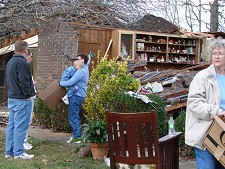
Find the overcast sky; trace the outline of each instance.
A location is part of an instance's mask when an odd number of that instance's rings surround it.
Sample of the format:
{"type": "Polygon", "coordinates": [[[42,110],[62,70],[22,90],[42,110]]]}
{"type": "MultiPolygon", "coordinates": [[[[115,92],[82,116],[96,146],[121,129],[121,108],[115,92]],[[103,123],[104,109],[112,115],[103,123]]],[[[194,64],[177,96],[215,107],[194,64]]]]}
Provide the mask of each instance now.
{"type": "MultiPolygon", "coordinates": [[[[210,0],[201,0],[201,3],[204,9],[207,9],[207,11],[202,10],[201,15],[202,20],[201,29],[202,32],[207,32],[209,31],[210,19],[210,11],[209,13],[210,6],[209,4],[210,0]]],[[[223,18],[222,21],[220,17],[220,22],[223,24],[223,30],[219,30],[221,31],[225,31],[224,27],[225,29],[225,25],[224,20],[223,18]]],[[[223,7],[223,9],[220,7],[219,11],[223,13],[224,15],[222,16],[225,16],[225,9],[224,9],[225,7],[223,7]]],[[[193,30],[196,32],[199,32],[199,27],[197,27],[193,30]]],[[[195,3],[199,5],[199,0],[194,0],[195,3]]],[[[187,25],[185,23],[181,24],[185,27],[187,27],[187,25]]],[[[224,1],[220,1],[221,4],[222,2],[225,6],[225,0],[224,1]]]]}
{"type": "MultiPolygon", "coordinates": [[[[202,19],[201,26],[201,32],[207,32],[209,31],[210,19],[210,11],[209,13],[210,6],[209,2],[212,2],[209,0],[201,0],[201,6],[202,4],[201,13],[201,21],[202,19]]],[[[184,7],[180,7],[179,11],[180,21],[180,26],[188,31],[191,31],[189,25],[188,27],[187,22],[185,19],[185,9],[184,7]]],[[[163,11],[159,11],[155,11],[154,13],[151,13],[154,14],[154,15],[163,17],[165,19],[170,20],[166,17],[168,16],[163,15],[163,11]]],[[[196,26],[194,26],[194,32],[199,32],[199,22],[197,21],[195,22],[196,26]]],[[[223,25],[223,29],[220,29],[220,31],[225,31],[225,21],[220,19],[220,21],[223,25]]],[[[221,11],[224,15],[222,16],[225,16],[225,7],[220,7],[220,13],[221,11]]],[[[200,5],[199,4],[200,0],[193,0],[191,1],[195,3],[196,6],[200,5]]],[[[225,0],[219,0],[219,2],[225,5],[225,0]]],[[[198,15],[199,13],[197,8],[195,8],[196,14],[198,15]]]]}

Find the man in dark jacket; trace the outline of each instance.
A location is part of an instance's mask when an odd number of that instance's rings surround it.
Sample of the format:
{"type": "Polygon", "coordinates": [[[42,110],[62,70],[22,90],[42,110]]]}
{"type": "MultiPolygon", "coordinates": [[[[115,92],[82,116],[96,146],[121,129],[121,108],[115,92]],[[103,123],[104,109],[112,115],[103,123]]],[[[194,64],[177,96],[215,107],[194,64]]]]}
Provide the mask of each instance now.
{"type": "Polygon", "coordinates": [[[32,75],[26,59],[28,55],[28,43],[24,41],[17,41],[15,44],[15,53],[12,57],[7,64],[6,69],[6,86],[8,93],[8,103],[9,117],[6,132],[6,148],[5,157],[8,158],[14,156],[14,159],[20,158],[23,159],[30,159],[34,158],[34,155],[30,155],[24,152],[24,148],[23,145],[26,133],[28,129],[30,119],[31,109],[32,103],[30,97],[34,96],[35,94],[32,78],[32,75]]]}

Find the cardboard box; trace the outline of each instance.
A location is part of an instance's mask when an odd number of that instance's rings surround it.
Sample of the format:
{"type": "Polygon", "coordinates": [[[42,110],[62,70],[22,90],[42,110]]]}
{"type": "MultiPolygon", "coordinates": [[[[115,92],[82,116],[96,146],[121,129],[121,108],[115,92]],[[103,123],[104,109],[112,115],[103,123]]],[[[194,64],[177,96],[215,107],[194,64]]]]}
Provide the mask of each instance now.
{"type": "Polygon", "coordinates": [[[214,116],[215,119],[208,130],[208,131],[203,141],[203,143],[207,148],[215,157],[217,160],[221,162],[221,163],[225,168],[225,124],[223,119],[218,116],[214,116]]]}
{"type": "Polygon", "coordinates": [[[43,101],[45,105],[46,106],[51,110],[52,110],[62,101],[62,97],[67,93],[67,90],[63,87],[61,87],[59,86],[57,81],[55,81],[46,88],[38,95],[43,101]]]}

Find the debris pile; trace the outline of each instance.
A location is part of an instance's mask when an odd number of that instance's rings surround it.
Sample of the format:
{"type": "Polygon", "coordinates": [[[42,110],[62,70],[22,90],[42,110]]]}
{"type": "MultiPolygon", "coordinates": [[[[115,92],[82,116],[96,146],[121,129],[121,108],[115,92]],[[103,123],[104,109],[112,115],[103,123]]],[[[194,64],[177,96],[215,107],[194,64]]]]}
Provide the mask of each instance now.
{"type": "Polygon", "coordinates": [[[0,126],[6,126],[8,119],[9,114],[7,106],[7,103],[8,105],[7,101],[5,102],[0,104],[0,126]]]}
{"type": "Polygon", "coordinates": [[[0,126],[6,126],[8,119],[8,115],[10,114],[6,111],[0,111],[0,126]]]}
{"type": "Polygon", "coordinates": [[[150,71],[146,69],[142,71],[140,70],[136,70],[132,72],[133,76],[133,77],[138,78],[140,79],[141,87],[138,91],[138,93],[145,94],[147,95],[153,93],[158,93],[160,97],[164,100],[167,105],[174,105],[180,103],[186,102],[187,101],[189,86],[192,80],[197,73],[201,70],[209,66],[208,62],[207,64],[205,64],[197,65],[186,68],[179,70],[174,70],[172,69],[160,71],[158,70],[154,71],[150,71]]]}

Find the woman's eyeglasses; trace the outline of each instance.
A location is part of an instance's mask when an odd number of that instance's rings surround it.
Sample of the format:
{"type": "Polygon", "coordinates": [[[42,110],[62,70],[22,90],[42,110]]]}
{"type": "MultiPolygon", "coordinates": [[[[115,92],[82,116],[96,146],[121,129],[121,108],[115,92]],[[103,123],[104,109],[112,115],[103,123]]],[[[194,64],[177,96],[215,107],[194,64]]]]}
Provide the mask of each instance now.
{"type": "Polygon", "coordinates": [[[76,58],[73,60],[81,60],[81,58],[76,58]]]}
{"type": "Polygon", "coordinates": [[[225,54],[225,53],[217,52],[213,52],[212,55],[214,56],[218,56],[216,55],[220,56],[224,56],[225,54]]]}

